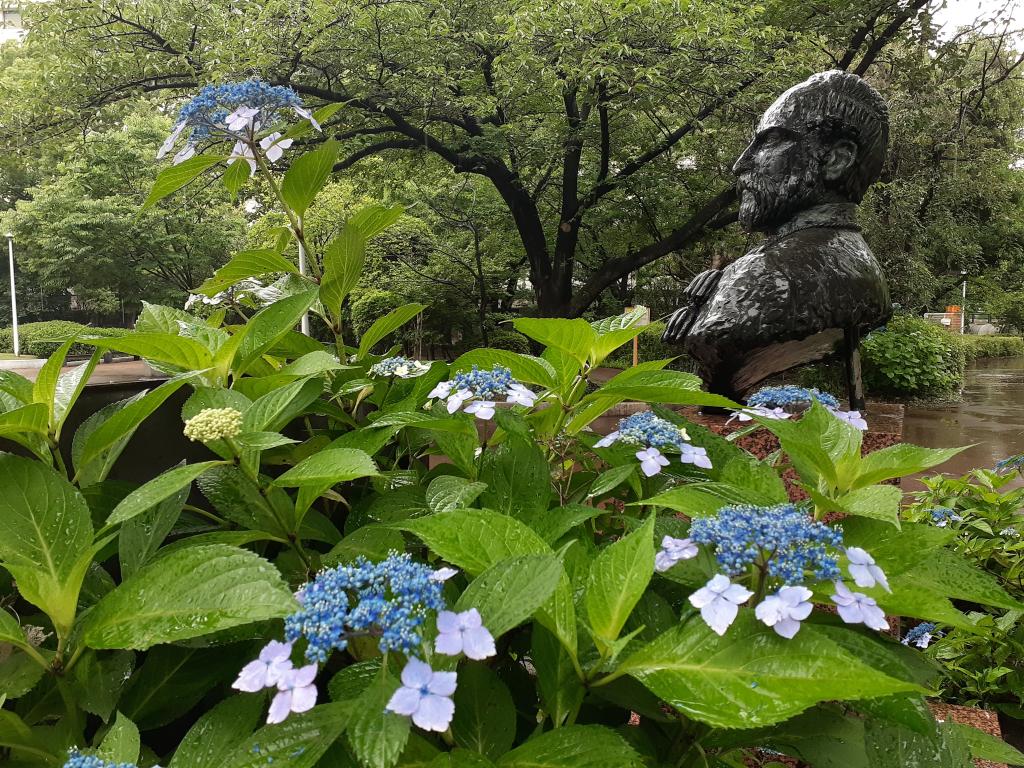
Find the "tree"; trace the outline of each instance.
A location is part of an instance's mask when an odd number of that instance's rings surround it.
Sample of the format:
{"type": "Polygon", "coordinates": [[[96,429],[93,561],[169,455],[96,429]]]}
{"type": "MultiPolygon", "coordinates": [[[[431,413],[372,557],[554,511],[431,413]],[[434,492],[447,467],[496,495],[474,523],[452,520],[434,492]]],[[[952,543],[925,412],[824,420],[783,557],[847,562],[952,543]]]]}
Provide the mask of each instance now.
{"type": "Polygon", "coordinates": [[[258,72],[274,83],[288,83],[308,99],[345,103],[330,128],[350,149],[336,170],[347,170],[366,157],[397,151],[435,155],[454,172],[481,175],[494,187],[521,243],[541,315],[579,315],[608,288],[643,266],[690,245],[734,220],[730,166],[755,115],[784,87],[813,70],[837,65],[863,74],[886,46],[927,23],[928,0],[833,0],[812,5],[777,1],[761,4],[724,0],[696,4],[651,0],[616,5],[602,0],[569,0],[537,4],[437,1],[371,4],[317,0],[299,6],[280,0],[261,4],[205,3],[201,12],[188,0],[138,0],[81,4],[39,4],[26,47],[38,71],[20,70],[9,91],[22,104],[21,114],[7,119],[9,136],[30,128],[60,130],[71,119],[141,91],[189,91],[205,81],[258,72]],[[610,237],[619,240],[614,252],[602,247],[610,237]],[[48,104],[33,114],[25,105],[48,104]]]}
{"type": "Polygon", "coordinates": [[[174,200],[140,215],[139,211],[157,171],[152,148],[168,130],[168,119],[152,115],[150,105],[144,105],[145,113],[129,117],[122,126],[87,134],[64,148],[65,157],[57,162],[50,177],[25,190],[26,199],[19,200],[4,221],[14,231],[19,247],[19,269],[29,288],[62,295],[70,287],[79,305],[97,314],[113,314],[121,301],[135,306],[140,299],[178,304],[226,259],[242,233],[242,220],[219,185],[196,186],[174,200]]]}

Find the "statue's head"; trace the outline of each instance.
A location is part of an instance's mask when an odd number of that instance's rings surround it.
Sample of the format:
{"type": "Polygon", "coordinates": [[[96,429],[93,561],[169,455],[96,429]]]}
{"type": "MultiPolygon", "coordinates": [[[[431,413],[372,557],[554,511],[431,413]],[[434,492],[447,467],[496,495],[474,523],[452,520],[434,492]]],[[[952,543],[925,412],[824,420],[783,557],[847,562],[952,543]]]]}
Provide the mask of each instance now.
{"type": "Polygon", "coordinates": [[[782,94],[766,111],[756,129],[754,138],[734,166],[740,194],[739,222],[748,231],[772,229],[787,221],[800,211],[820,203],[835,202],[860,202],[869,186],[877,180],[885,158],[888,141],[888,110],[880,94],[860,77],[843,71],[833,70],[816,74],[782,94]]]}

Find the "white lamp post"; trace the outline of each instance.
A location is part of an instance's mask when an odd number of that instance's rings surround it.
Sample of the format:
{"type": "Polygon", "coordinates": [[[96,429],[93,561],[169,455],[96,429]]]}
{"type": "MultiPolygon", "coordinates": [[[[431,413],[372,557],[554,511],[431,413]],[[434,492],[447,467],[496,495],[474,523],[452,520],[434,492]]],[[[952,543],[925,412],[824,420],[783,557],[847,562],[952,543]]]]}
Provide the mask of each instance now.
{"type": "Polygon", "coordinates": [[[15,269],[13,245],[13,233],[9,232],[6,234],[8,245],[11,301],[12,323],[13,349],[15,356],[20,355],[20,346],[16,298],[15,277],[15,269]]]}
{"type": "Polygon", "coordinates": [[[962,291],[961,320],[961,335],[964,335],[965,331],[966,303],[967,281],[967,270],[961,270],[961,275],[963,276],[962,291]]]}

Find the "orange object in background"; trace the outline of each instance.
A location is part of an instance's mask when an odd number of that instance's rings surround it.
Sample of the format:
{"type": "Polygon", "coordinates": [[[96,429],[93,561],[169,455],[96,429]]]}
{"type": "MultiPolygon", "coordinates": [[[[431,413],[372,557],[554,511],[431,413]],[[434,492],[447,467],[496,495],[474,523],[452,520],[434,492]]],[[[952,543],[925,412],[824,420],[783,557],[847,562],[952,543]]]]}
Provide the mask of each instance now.
{"type": "Polygon", "coordinates": [[[947,306],[945,311],[948,313],[958,313],[961,311],[961,307],[957,305],[950,305],[952,306],[947,306]]]}

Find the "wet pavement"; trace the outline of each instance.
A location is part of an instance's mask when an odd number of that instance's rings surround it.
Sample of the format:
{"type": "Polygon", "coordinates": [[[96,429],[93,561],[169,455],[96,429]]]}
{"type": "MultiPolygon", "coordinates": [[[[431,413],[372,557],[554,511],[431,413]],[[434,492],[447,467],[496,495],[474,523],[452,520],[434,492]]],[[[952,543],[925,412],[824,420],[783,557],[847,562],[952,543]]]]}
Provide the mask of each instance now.
{"type": "MultiPolygon", "coordinates": [[[[137,360],[127,360],[100,364],[96,366],[89,380],[89,385],[120,384],[141,381],[161,380],[167,378],[164,374],[155,371],[144,362],[137,360]]],[[[15,368],[14,371],[34,381],[38,372],[38,368],[15,368]]],[[[70,370],[75,366],[65,366],[62,371],[70,370]]]]}
{"type": "Polygon", "coordinates": [[[908,406],[905,413],[903,438],[905,442],[935,448],[970,445],[972,446],[939,468],[943,473],[961,475],[976,467],[993,467],[998,460],[1024,452],[1024,358],[988,358],[975,361],[967,370],[962,402],[942,406],[922,407],[908,406]]]}

